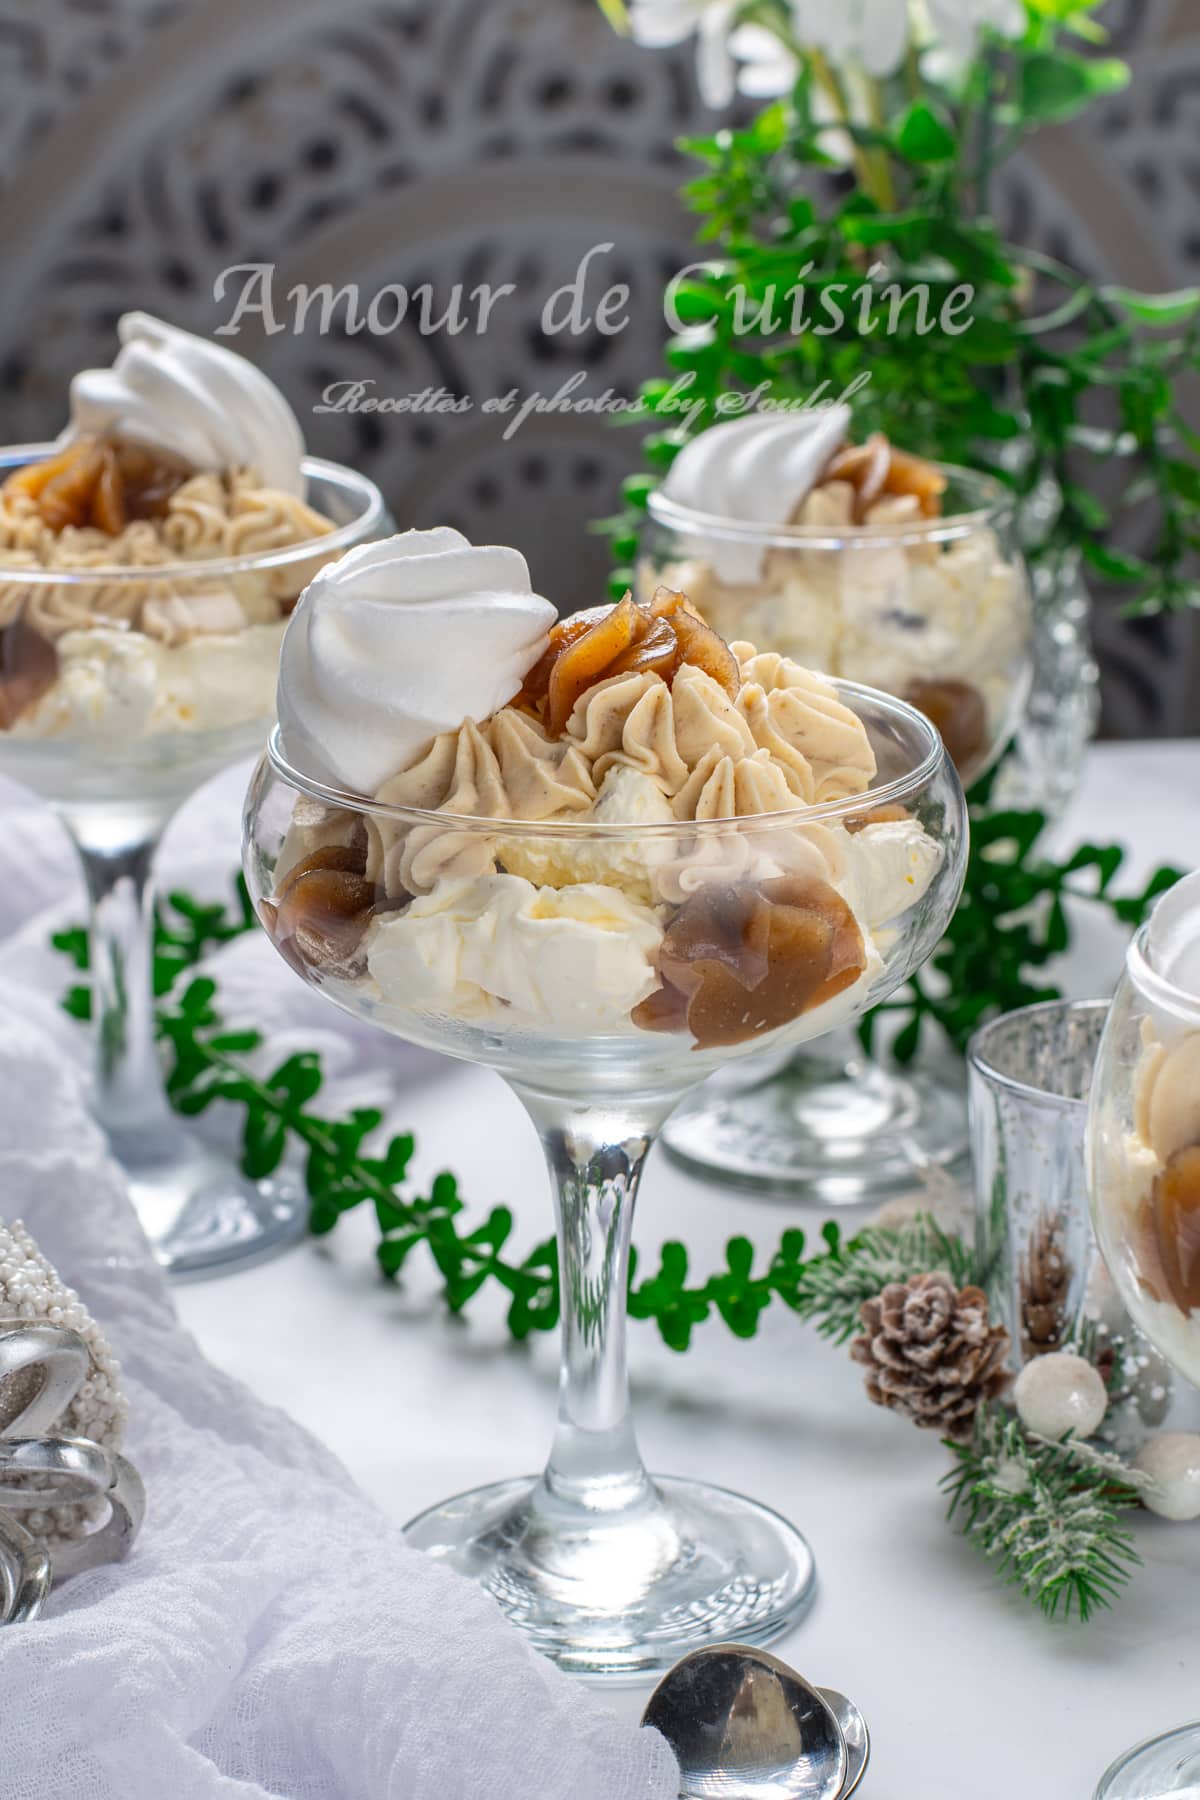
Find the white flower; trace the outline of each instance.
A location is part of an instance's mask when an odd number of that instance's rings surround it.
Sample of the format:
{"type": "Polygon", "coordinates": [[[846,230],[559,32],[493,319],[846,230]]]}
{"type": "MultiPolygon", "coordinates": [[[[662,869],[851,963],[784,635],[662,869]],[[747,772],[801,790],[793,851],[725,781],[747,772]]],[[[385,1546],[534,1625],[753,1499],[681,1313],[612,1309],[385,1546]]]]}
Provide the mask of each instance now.
{"type": "MultiPolygon", "coordinates": [[[[820,50],[837,68],[856,60],[870,76],[883,76],[892,73],[902,60],[909,41],[910,18],[908,0],[790,0],[795,35],[802,48],[820,50]]],[[[943,0],[952,7],[957,0],[943,0]]]]}
{"type": "Polygon", "coordinates": [[[707,105],[715,110],[729,105],[737,89],[750,96],[765,98],[787,93],[799,73],[793,56],[774,33],[760,26],[736,24],[743,0],[632,0],[629,10],[629,29],[635,41],[650,48],[678,45],[695,35],[697,78],[701,94],[707,105]]]}
{"type": "Polygon", "coordinates": [[[735,65],[729,42],[740,0],[633,0],[629,10],[630,31],[636,43],[656,48],[680,44],[695,34],[697,38],[696,61],[698,85],[705,103],[715,109],[727,106],[735,94],[735,65]]]}
{"type": "Polygon", "coordinates": [[[629,12],[629,29],[635,42],[648,47],[664,47],[684,42],[694,31],[701,15],[710,4],[710,0],[632,0],[629,12]]]}
{"type": "Polygon", "coordinates": [[[764,27],[749,24],[737,27],[730,39],[730,48],[737,64],[737,87],[743,94],[753,97],[769,98],[789,93],[798,78],[799,68],[795,57],[773,32],[764,27]]]}
{"type": "Polygon", "coordinates": [[[1025,30],[1026,14],[1020,0],[924,0],[932,35],[956,65],[966,64],[975,56],[980,32],[987,26],[1006,37],[1017,37],[1025,30]]]}
{"type": "MultiPolygon", "coordinates": [[[[887,77],[899,67],[913,35],[954,66],[962,66],[975,55],[979,34],[986,26],[1008,37],[1024,30],[1025,12],[1021,0],[788,0],[794,39],[802,50],[820,51],[837,70],[857,69],[872,77],[887,77]]],[[[773,31],[760,25],[737,23],[745,0],[628,0],[628,23],[633,40],[647,47],[675,46],[695,37],[698,87],[705,103],[714,110],[728,106],[737,90],[761,99],[787,93],[798,75],[795,56],[773,31]]]]}

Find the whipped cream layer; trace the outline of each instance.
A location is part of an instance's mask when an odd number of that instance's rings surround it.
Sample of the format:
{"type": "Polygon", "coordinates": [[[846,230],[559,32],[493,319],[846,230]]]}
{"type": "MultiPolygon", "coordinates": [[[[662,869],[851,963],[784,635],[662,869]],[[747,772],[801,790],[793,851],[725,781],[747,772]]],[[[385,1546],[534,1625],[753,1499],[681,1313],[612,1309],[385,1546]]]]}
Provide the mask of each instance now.
{"type": "Polygon", "coordinates": [[[409,532],[353,551],[316,577],[300,599],[285,636],[279,671],[278,710],[284,755],[298,770],[329,784],[370,796],[390,774],[412,762],[438,734],[496,713],[517,694],[525,676],[544,650],[556,609],[532,591],[526,560],[513,548],[472,546],[459,532],[447,528],[409,532]]]}
{"type": "Polygon", "coordinates": [[[117,437],[150,446],[186,461],[197,470],[225,472],[252,467],[264,486],[299,497],[303,492],[304,436],[295,414],[275,383],[238,353],[141,312],[123,314],[117,327],[121,348],[111,369],[84,370],[74,377],[70,391],[70,422],[60,440],[64,445],[84,436],[117,437]]]}
{"type": "MultiPolygon", "coordinates": [[[[696,512],[746,525],[783,526],[793,520],[831,458],[846,442],[851,420],[850,408],[838,405],[812,411],[761,413],[716,424],[685,445],[671,466],[660,490],[669,499],[696,512]]],[[[713,536],[706,540],[704,554],[722,581],[734,584],[759,581],[763,573],[765,551],[762,545],[713,536]]],[[[734,635],[750,636],[745,628],[734,635]]]]}
{"type": "Polygon", "coordinates": [[[584,882],[558,889],[539,887],[520,877],[507,873],[444,881],[398,916],[379,919],[367,934],[366,950],[368,973],[384,997],[403,996],[405,1004],[473,1021],[502,1018],[568,1038],[630,1030],[630,1011],[656,987],[653,958],[663,935],[654,912],[608,884],[584,882]]]}
{"type": "MultiPolygon", "coordinates": [[[[789,847],[779,832],[764,835],[757,863],[740,854],[714,861],[704,853],[689,864],[687,850],[668,840],[642,858],[638,839],[499,842],[503,871],[443,877],[404,909],[380,915],[367,931],[365,950],[369,980],[384,1005],[434,1012],[472,1023],[505,1022],[552,1036],[582,1038],[598,1034],[646,1036],[629,1015],[658,987],[657,960],[672,905],[714,883],[726,887],[797,871],[826,884],[852,905],[863,933],[863,972],[842,994],[796,1019],[784,1032],[799,1042],[846,1022],[865,1006],[883,966],[883,931],[923,898],[941,865],[941,854],[917,821],[870,825],[853,835],[814,827],[789,847]]],[[[627,794],[644,779],[624,772],[619,788],[627,794]]]]}
{"type": "Polygon", "coordinates": [[[106,627],[69,631],[57,640],[58,672],[54,685],[11,727],[11,736],[28,738],[76,738],[102,743],[137,739],[155,734],[220,730],[259,719],[269,721],[273,711],[275,680],[284,628],[283,621],[249,626],[234,633],[204,635],[173,648],[142,633],[106,627]]]}

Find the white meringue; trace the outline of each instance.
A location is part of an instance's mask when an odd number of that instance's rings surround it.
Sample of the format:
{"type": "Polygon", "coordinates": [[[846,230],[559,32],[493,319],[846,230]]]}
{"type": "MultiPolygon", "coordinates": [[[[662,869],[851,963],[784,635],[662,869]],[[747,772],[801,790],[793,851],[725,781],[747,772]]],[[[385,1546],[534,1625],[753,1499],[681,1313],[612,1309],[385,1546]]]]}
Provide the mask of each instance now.
{"type": "Polygon", "coordinates": [[[358,793],[374,794],[389,777],[408,767],[441,732],[457,729],[467,719],[482,721],[512,700],[543,651],[556,613],[550,602],[533,593],[525,558],[507,547],[474,547],[456,530],[409,531],[354,551],[320,572],[302,596],[289,623],[279,664],[278,712],[284,758],[309,776],[358,793]]]}
{"type": "Polygon", "coordinates": [[[71,419],[59,442],[68,443],[82,436],[120,436],[181,457],[198,470],[255,469],[264,486],[302,497],[304,436],[294,412],[276,385],[250,361],[229,349],[138,311],[123,315],[117,327],[121,347],[112,369],[83,370],[71,381],[71,419]]]}
{"type": "MultiPolygon", "coordinates": [[[[691,510],[746,525],[785,526],[793,517],[834,454],[846,441],[851,419],[849,406],[835,405],[823,409],[755,414],[715,425],[686,444],[673,463],[661,487],[665,497],[691,510]]],[[[709,537],[696,545],[726,583],[753,582],[762,579],[765,550],[759,543],[709,537]]]]}

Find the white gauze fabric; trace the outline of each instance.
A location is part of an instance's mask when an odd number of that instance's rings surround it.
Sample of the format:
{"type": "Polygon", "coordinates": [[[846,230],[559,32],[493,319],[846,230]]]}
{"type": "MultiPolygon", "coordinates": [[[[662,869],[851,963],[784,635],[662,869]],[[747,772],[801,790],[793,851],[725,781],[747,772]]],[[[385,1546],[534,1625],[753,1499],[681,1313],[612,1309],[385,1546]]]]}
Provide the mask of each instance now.
{"type": "MultiPolygon", "coordinates": [[[[130,1402],[129,1452],[144,1475],[149,1503],[145,1528],[127,1563],[83,1575],[56,1592],[38,1624],[0,1630],[0,1690],[5,1697],[2,1800],[636,1800],[666,1800],[678,1791],[675,1764],[661,1737],[617,1721],[582,1688],[533,1656],[484,1592],[405,1546],[400,1530],[357,1489],[344,1468],[298,1425],[209,1364],[181,1328],[99,1131],[87,1115],[70,1022],[55,1023],[63,959],[33,956],[50,926],[39,913],[0,952],[0,1217],[22,1220],[113,1341],[130,1402]]],[[[63,884],[52,819],[18,811],[30,851],[44,830],[32,904],[63,884]]],[[[256,983],[275,1055],[283,1052],[285,1010],[262,986],[260,963],[256,983]]],[[[236,944],[221,972],[236,987],[236,944]]],[[[291,981],[292,1027],[305,990],[291,981]]]]}

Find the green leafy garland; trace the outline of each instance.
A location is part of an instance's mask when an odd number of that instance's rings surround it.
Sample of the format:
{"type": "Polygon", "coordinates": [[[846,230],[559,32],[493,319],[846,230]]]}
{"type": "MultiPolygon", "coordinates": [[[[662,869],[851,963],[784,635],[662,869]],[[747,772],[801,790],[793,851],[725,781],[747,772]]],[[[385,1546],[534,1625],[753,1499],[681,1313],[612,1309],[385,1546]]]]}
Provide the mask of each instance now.
{"type": "Polygon", "coordinates": [[[934,77],[931,60],[914,56],[886,83],[852,79],[794,41],[789,10],[780,0],[746,0],[739,14],[773,32],[795,57],[798,75],[792,95],[769,106],[749,127],[684,141],[704,171],[684,189],[709,260],[670,290],[680,331],[666,347],[667,372],[641,387],[642,409],[662,426],[642,446],[649,470],[626,479],[624,511],[606,523],[618,564],[612,591],[624,593],[641,541],[647,497],[688,438],[765,393],[770,403],[832,400],[851,389],[859,434],[878,429],[917,454],[989,470],[1025,496],[1056,497],[1054,506],[1027,510],[1028,553],[1053,573],[1064,559],[1082,555],[1100,577],[1124,590],[1130,610],[1146,612],[1200,605],[1194,555],[1200,544],[1200,437],[1182,415],[1177,398],[1182,378],[1200,369],[1200,289],[1151,296],[1099,284],[1054,259],[1003,240],[990,216],[995,170],[1043,126],[1067,121],[1130,79],[1126,64],[1064,48],[1066,30],[1101,39],[1092,4],[1032,6],[1026,36],[1013,44],[986,33],[983,52],[964,73],[934,77]],[[834,181],[815,199],[819,176],[831,172],[833,129],[853,145],[854,182],[834,181]],[[1094,493],[1096,469],[1115,462],[1122,472],[1118,517],[1094,493]],[[963,283],[973,289],[969,326],[945,329],[943,306],[963,283]],[[1134,520],[1147,547],[1143,556],[1117,547],[1118,526],[1134,520]],[[911,296],[924,288],[930,300],[926,317],[910,302],[893,314],[892,293],[911,296]],[[800,277],[807,312],[796,321],[787,294],[800,277]],[[862,336],[863,308],[896,327],[862,336]]]}

